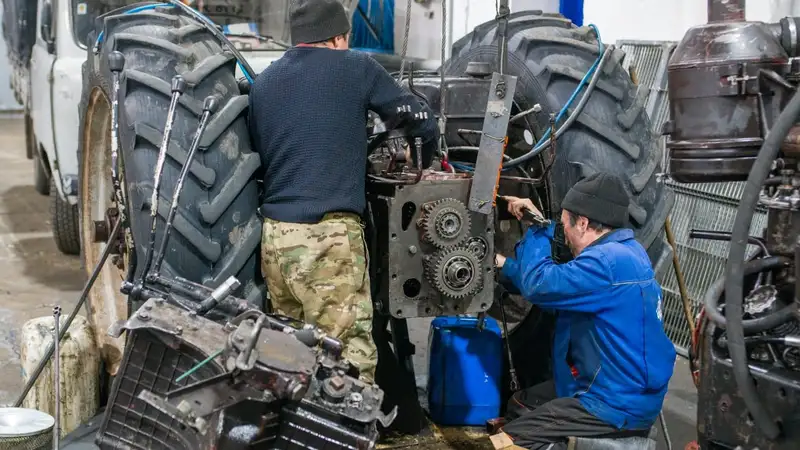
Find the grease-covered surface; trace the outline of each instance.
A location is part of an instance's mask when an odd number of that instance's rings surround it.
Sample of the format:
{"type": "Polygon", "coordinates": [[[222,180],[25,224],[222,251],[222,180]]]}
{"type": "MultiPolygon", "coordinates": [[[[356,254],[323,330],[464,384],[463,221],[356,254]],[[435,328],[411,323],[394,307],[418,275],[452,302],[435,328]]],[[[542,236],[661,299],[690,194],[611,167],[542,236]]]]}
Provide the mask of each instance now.
{"type": "Polygon", "coordinates": [[[52,316],[53,305],[60,304],[66,316],[75,304],[85,279],[79,259],[63,255],[57,250],[52,237],[48,198],[40,195],[33,188],[33,162],[25,158],[25,143],[22,119],[0,118],[0,405],[13,403],[22,388],[22,378],[19,354],[20,350],[20,333],[22,325],[30,319],[43,316],[52,316]]]}
{"type": "MultiPolygon", "coordinates": [[[[94,416],[99,406],[99,384],[100,358],[95,341],[95,337],[85,317],[80,315],[75,318],[60,344],[60,380],[60,435],[63,437],[94,416]]],[[[46,350],[53,340],[54,328],[54,317],[37,317],[26,322],[22,327],[20,334],[20,355],[24,382],[28,380],[44,356],[46,350]]],[[[55,415],[55,389],[53,375],[53,364],[51,359],[25,400],[22,406],[55,415]]],[[[61,327],[65,326],[67,317],[63,314],[59,322],[61,327]]]]}

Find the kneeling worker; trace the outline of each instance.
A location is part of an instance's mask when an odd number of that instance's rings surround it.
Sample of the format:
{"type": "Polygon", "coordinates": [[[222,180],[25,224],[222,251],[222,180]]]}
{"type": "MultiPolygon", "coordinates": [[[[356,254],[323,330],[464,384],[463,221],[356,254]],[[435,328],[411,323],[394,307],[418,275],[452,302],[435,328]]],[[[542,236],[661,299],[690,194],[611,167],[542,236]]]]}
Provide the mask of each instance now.
{"type": "MultiPolygon", "coordinates": [[[[553,353],[553,380],[514,394],[509,403],[504,432],[520,447],[537,450],[566,450],[568,437],[613,437],[646,436],[661,410],[676,357],[673,345],[663,330],[661,290],[646,251],[634,238],[633,230],[626,228],[629,199],[623,183],[617,176],[597,173],[576,183],[563,199],[561,219],[566,241],[575,259],[563,264],[556,264],[551,257],[554,223],[547,227],[532,226],[516,247],[514,258],[496,255],[496,264],[501,270],[501,281],[514,287],[529,301],[543,309],[557,313],[553,353]]],[[[509,211],[519,219],[525,209],[541,214],[528,199],[508,197],[509,211]]]]}
{"type": "Polygon", "coordinates": [[[438,130],[433,113],[411,93],[400,86],[385,69],[367,54],[348,50],[350,26],[348,14],[339,0],[296,0],[291,3],[289,22],[293,47],[259,74],[251,88],[249,113],[251,140],[261,159],[264,170],[264,196],[260,211],[264,218],[261,254],[261,265],[275,311],[317,326],[345,343],[344,356],[359,369],[362,378],[373,382],[378,353],[372,337],[373,308],[362,217],[366,207],[365,187],[368,137],[366,123],[368,110],[377,112],[385,122],[399,122],[412,137],[423,138],[422,165],[429,168],[437,146],[438,130]],[[415,115],[429,119],[416,121],[415,115]]]}

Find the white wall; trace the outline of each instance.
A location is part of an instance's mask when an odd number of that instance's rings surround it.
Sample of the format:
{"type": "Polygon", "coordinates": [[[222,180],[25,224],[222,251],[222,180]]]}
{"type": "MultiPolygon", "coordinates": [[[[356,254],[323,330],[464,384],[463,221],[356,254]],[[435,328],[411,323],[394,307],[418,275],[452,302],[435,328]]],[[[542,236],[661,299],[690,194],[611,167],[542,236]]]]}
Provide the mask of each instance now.
{"type": "MultiPolygon", "coordinates": [[[[620,39],[653,40],[666,40],[679,41],[690,27],[707,22],[707,0],[584,0],[584,24],[594,23],[598,28],[605,43],[612,43],[620,39]]],[[[800,0],[748,0],[746,4],[746,19],[750,21],[775,22],[788,15],[800,15],[800,0]]]]}
{"type": "MultiPolygon", "coordinates": [[[[666,40],[679,41],[690,27],[707,22],[707,0],[584,0],[584,24],[596,24],[605,43],[613,43],[620,39],[653,40],[666,40]]],[[[408,55],[433,60],[440,60],[441,24],[442,0],[429,0],[426,4],[412,3],[411,14],[412,18],[408,49],[408,55]]],[[[448,46],[471,31],[474,27],[495,17],[495,0],[448,0],[449,31],[448,46]]],[[[775,22],[788,15],[800,16],[800,0],[747,0],[746,20],[756,21],[775,22]]],[[[548,12],[558,12],[559,0],[509,0],[512,11],[538,9],[548,12]]],[[[407,4],[405,0],[395,0],[395,44],[397,54],[401,51],[404,34],[404,23],[407,4]]]]}
{"type": "MultiPolygon", "coordinates": [[[[442,0],[431,0],[422,4],[412,1],[411,12],[411,21],[407,55],[438,61],[440,59],[441,43],[442,0]]],[[[496,17],[496,4],[494,0],[447,0],[447,10],[449,26],[447,49],[454,42],[482,23],[492,20],[496,17]]],[[[523,10],[542,10],[546,12],[558,12],[560,0],[509,0],[512,12],[523,10]]],[[[405,32],[405,21],[407,6],[407,0],[395,0],[395,52],[400,55],[405,32]]]]}

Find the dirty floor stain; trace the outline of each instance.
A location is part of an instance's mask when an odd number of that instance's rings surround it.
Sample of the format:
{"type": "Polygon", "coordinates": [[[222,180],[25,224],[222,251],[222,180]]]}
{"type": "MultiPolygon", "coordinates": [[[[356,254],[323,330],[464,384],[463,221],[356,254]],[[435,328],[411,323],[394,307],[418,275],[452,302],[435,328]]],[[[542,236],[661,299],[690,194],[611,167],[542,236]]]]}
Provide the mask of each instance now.
{"type": "Polygon", "coordinates": [[[67,315],[75,305],[85,279],[78,257],[64,256],[57,250],[51,234],[50,199],[37,193],[33,187],[33,161],[26,158],[23,123],[21,119],[1,118],[0,123],[0,209],[0,295],[0,391],[0,405],[13,403],[22,388],[21,368],[19,359],[20,329],[27,320],[42,316],[52,316],[52,307],[59,304],[67,315]]]}

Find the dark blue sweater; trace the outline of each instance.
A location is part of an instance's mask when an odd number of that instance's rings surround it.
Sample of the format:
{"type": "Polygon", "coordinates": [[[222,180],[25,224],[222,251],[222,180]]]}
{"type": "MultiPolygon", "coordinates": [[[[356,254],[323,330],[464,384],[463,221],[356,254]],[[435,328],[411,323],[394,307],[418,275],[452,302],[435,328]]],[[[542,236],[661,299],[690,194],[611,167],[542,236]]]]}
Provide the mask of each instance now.
{"type": "Polygon", "coordinates": [[[316,223],[328,212],[348,212],[362,214],[366,206],[365,192],[367,135],[366,121],[368,109],[378,114],[384,122],[392,121],[398,113],[398,107],[409,104],[413,110],[400,118],[414,137],[423,137],[423,164],[428,168],[437,145],[438,129],[432,112],[412,94],[400,86],[382,66],[365,53],[313,47],[296,47],[287,51],[283,57],[273,63],[257,77],[250,91],[250,130],[253,146],[260,155],[264,169],[264,203],[261,210],[266,217],[283,222],[316,223]],[[428,111],[429,121],[412,121],[413,114],[424,109],[428,111]]]}

